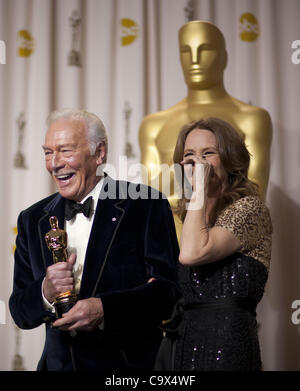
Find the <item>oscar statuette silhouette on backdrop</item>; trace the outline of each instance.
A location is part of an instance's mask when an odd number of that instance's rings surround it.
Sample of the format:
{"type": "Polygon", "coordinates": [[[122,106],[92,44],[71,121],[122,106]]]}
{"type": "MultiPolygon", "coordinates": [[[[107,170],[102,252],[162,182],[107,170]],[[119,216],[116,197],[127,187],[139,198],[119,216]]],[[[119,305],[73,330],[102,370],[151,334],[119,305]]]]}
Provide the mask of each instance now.
{"type": "MultiPolygon", "coordinates": [[[[223,76],[227,63],[227,55],[224,36],[220,30],[212,23],[205,21],[191,21],[182,26],[179,31],[179,39],[180,59],[186,85],[188,90],[185,98],[166,110],[147,115],[142,121],[139,131],[139,140],[141,151],[141,163],[147,167],[149,184],[155,178],[160,177],[160,190],[164,192],[161,179],[162,173],[160,165],[164,164],[173,165],[173,154],[178,134],[183,125],[200,118],[215,117],[222,119],[230,123],[242,136],[251,155],[251,160],[249,170],[249,177],[259,185],[261,197],[265,197],[269,178],[270,160],[270,149],[272,137],[272,124],[270,116],[266,110],[245,103],[229,95],[224,88],[223,76]]],[[[165,192],[170,193],[169,200],[172,207],[176,206],[176,198],[174,194],[174,175],[171,179],[170,189],[165,192]]],[[[177,234],[180,238],[181,223],[178,217],[174,214],[177,234]]]]}

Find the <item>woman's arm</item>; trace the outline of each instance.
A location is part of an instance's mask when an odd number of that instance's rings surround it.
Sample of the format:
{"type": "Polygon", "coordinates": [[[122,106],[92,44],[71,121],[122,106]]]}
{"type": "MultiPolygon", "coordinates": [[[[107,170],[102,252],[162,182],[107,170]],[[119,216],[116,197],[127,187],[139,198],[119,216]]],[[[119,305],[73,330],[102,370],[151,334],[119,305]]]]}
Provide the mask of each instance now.
{"type": "Polygon", "coordinates": [[[183,225],[181,237],[181,248],[179,257],[179,261],[183,264],[190,265],[202,264],[217,261],[241,249],[241,244],[238,238],[229,230],[225,228],[219,227],[208,228],[207,223],[207,209],[211,200],[208,199],[207,192],[207,188],[211,171],[210,165],[202,162],[194,156],[182,161],[185,165],[185,175],[192,184],[193,188],[192,198],[187,206],[187,213],[183,225]],[[193,167],[187,163],[194,162],[193,167]]]}

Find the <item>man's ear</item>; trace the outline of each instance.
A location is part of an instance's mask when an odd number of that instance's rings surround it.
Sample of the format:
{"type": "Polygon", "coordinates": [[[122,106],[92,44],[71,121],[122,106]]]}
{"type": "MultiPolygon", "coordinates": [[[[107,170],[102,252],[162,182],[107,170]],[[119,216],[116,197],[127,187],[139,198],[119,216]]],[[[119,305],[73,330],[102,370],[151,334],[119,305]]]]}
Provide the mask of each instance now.
{"type": "Polygon", "coordinates": [[[97,165],[100,165],[104,163],[106,155],[106,146],[104,142],[100,142],[97,147],[95,153],[95,154],[97,157],[96,161],[97,165]]]}

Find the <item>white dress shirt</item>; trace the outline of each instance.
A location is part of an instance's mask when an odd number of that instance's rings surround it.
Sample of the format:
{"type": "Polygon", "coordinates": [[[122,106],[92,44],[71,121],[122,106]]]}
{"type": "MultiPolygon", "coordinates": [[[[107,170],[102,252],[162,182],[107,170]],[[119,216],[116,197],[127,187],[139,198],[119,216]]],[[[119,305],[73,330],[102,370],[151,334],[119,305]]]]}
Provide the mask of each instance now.
{"type": "MultiPolygon", "coordinates": [[[[83,213],[77,213],[72,220],[65,220],[65,224],[64,229],[66,230],[68,239],[68,257],[73,253],[76,253],[76,261],[73,268],[74,282],[74,291],[77,295],[79,293],[83,271],[86,252],[89,238],[97,204],[104,180],[104,178],[102,178],[93,189],[81,202],[82,204],[88,197],[92,196],[93,199],[90,216],[86,217],[83,213]]],[[[45,309],[55,312],[54,306],[48,302],[43,293],[43,286],[42,288],[43,301],[45,309]]]]}

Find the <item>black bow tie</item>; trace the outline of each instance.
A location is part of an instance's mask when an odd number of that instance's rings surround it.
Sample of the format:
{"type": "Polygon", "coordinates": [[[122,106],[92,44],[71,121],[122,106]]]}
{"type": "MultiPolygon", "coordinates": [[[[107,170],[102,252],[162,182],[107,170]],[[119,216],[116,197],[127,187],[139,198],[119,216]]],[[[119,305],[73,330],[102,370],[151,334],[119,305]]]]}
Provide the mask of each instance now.
{"type": "Polygon", "coordinates": [[[83,204],[77,203],[75,201],[67,199],[65,205],[65,216],[66,220],[70,220],[78,213],[82,213],[87,217],[89,217],[91,212],[93,196],[89,196],[83,204]]]}

